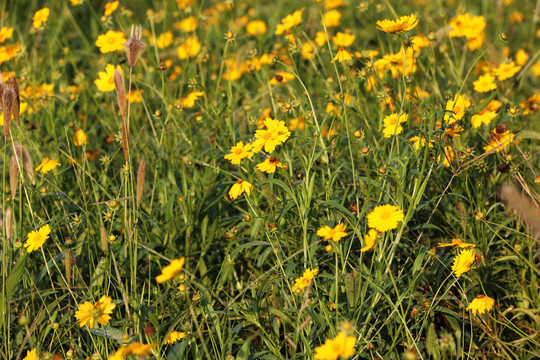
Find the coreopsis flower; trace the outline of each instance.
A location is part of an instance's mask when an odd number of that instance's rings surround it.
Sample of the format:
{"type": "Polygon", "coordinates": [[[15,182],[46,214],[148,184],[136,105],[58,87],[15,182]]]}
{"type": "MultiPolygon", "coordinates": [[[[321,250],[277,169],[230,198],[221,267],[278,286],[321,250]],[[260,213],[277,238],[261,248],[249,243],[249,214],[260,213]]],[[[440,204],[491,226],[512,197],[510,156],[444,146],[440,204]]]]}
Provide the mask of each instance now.
{"type": "Polygon", "coordinates": [[[165,49],[171,45],[173,41],[173,34],[171,31],[167,31],[164,33],[160,34],[156,40],[156,44],[159,49],[165,49]]]}
{"type": "Polygon", "coordinates": [[[28,350],[25,357],[21,360],[38,360],[37,353],[37,349],[35,348],[32,350],[28,350]]]}
{"type": "Polygon", "coordinates": [[[444,147],[444,154],[441,154],[439,158],[439,162],[440,162],[442,157],[444,157],[443,164],[444,167],[450,167],[451,163],[454,159],[454,157],[455,157],[453,148],[449,145],[444,147]]]}
{"type": "Polygon", "coordinates": [[[489,135],[490,139],[489,141],[483,148],[486,152],[496,148],[495,152],[499,152],[508,147],[512,142],[516,134],[511,133],[508,129],[504,130],[503,128],[497,129],[491,131],[489,135]]]}
{"type": "Polygon", "coordinates": [[[94,304],[87,301],[79,305],[79,310],[74,314],[77,319],[80,327],[83,327],[87,324],[89,324],[90,329],[93,329],[96,321],[102,325],[107,325],[111,318],[110,313],[111,315],[117,304],[112,303],[112,298],[104,295],[94,304]]]}
{"type": "Polygon", "coordinates": [[[181,104],[182,104],[184,108],[190,108],[194,107],[195,103],[195,101],[199,100],[200,97],[204,95],[204,92],[198,91],[191,91],[188,95],[188,96],[181,99],[181,104]]]}
{"type": "Polygon", "coordinates": [[[473,82],[474,89],[475,91],[483,93],[491,91],[496,89],[498,87],[497,86],[494,82],[495,78],[494,76],[488,73],[483,75],[479,77],[479,79],[473,82]]]}
{"type": "MultiPolygon", "coordinates": [[[[97,87],[99,91],[104,92],[114,91],[115,89],[114,73],[115,69],[114,65],[110,64],[107,64],[105,70],[98,72],[98,78],[94,82],[97,87]]],[[[116,70],[122,72],[121,67],[116,67],[116,70]]]]}
{"type": "Polygon", "coordinates": [[[515,60],[516,64],[522,66],[526,64],[529,59],[529,55],[527,53],[524,49],[519,49],[516,54],[515,56],[515,60]]]}
{"type": "Polygon", "coordinates": [[[501,81],[512,77],[518,72],[521,70],[521,66],[519,66],[515,65],[514,61],[511,62],[506,64],[501,64],[497,67],[492,70],[493,75],[495,75],[499,81],[501,81]]]}
{"type": "Polygon", "coordinates": [[[351,46],[355,39],[355,35],[339,32],[334,36],[332,37],[332,41],[336,46],[341,47],[346,47],[351,46]]]}
{"type": "Polygon", "coordinates": [[[40,228],[36,231],[33,231],[28,234],[27,240],[23,246],[27,248],[27,252],[29,253],[42,247],[45,242],[49,237],[51,230],[48,223],[40,228]]]}
{"type": "Polygon", "coordinates": [[[195,31],[198,25],[198,22],[196,17],[194,16],[190,16],[186,18],[177,23],[176,26],[181,30],[188,33],[191,32],[195,31]]]}
{"type": "Polygon", "coordinates": [[[82,146],[86,144],[87,144],[88,138],[87,134],[82,130],[81,129],[77,129],[75,132],[75,134],[73,136],[73,142],[75,146],[82,146]]]}
{"type": "Polygon", "coordinates": [[[354,355],[354,349],[357,339],[356,337],[352,336],[347,336],[347,333],[341,332],[333,339],[327,339],[324,344],[320,346],[315,348],[315,352],[314,359],[319,360],[336,360],[340,358],[346,358],[350,357],[354,355]]]}
{"type": "Polygon", "coordinates": [[[453,240],[449,243],[439,243],[438,246],[439,247],[458,246],[456,247],[463,248],[472,247],[476,247],[476,245],[474,244],[466,243],[461,240],[462,239],[457,238],[455,239],[451,239],[453,240]]]}
{"type": "Polygon", "coordinates": [[[385,232],[390,230],[397,229],[398,223],[404,219],[404,213],[399,207],[394,205],[387,204],[385,205],[380,205],[376,207],[367,215],[368,225],[370,228],[375,229],[380,232],[385,232]]]}
{"type": "Polygon", "coordinates": [[[136,355],[143,356],[150,355],[157,346],[158,345],[154,343],[148,344],[143,344],[139,342],[135,342],[123,347],[119,348],[113,355],[109,357],[109,360],[121,360],[125,359],[128,355],[136,355]]]}
{"type": "Polygon", "coordinates": [[[47,22],[50,11],[49,8],[45,7],[35,12],[35,13],[32,19],[33,21],[33,28],[40,28],[47,22]]]}
{"type": "Polygon", "coordinates": [[[326,225],[318,229],[316,234],[320,237],[323,237],[325,241],[326,240],[330,240],[330,239],[335,242],[341,241],[340,240],[344,237],[348,236],[349,235],[345,231],[347,227],[345,224],[340,223],[333,228],[330,227],[326,225]]]}
{"type": "Polygon", "coordinates": [[[37,171],[41,171],[42,174],[46,174],[48,172],[61,165],[59,161],[50,159],[47,157],[45,157],[42,162],[35,170],[37,171]]]}
{"type": "Polygon", "coordinates": [[[9,44],[0,47],[0,64],[8,61],[12,59],[16,56],[21,52],[21,48],[19,43],[17,42],[13,44],[9,44]]]}
{"type": "Polygon", "coordinates": [[[303,59],[308,60],[314,59],[316,55],[315,54],[315,48],[311,42],[306,42],[302,44],[301,53],[303,59]]]}
{"type": "Polygon", "coordinates": [[[164,344],[173,344],[187,337],[185,332],[172,331],[164,342],[164,344]]]}
{"type": "Polygon", "coordinates": [[[352,59],[353,58],[352,54],[342,47],[338,49],[338,51],[332,62],[336,61],[337,60],[339,62],[348,61],[352,59]]]}
{"type": "Polygon", "coordinates": [[[104,10],[104,15],[106,16],[110,16],[118,8],[119,2],[120,1],[115,1],[111,2],[107,2],[105,5],[104,10]]]}
{"type": "Polygon", "coordinates": [[[400,33],[414,29],[418,24],[418,20],[414,14],[407,16],[402,16],[396,20],[387,20],[389,19],[382,20],[378,20],[376,23],[378,29],[387,33],[393,34],[400,33]]]}
{"type": "Polygon", "coordinates": [[[130,104],[138,103],[142,103],[143,99],[142,95],[144,92],[144,90],[142,89],[138,90],[132,89],[129,93],[125,95],[125,99],[129,101],[130,104]]]}
{"type": "Polygon", "coordinates": [[[487,125],[491,123],[493,119],[497,117],[498,114],[494,111],[484,111],[480,113],[472,116],[471,119],[471,123],[473,127],[473,128],[477,128],[481,126],[482,124],[487,125]]]}
{"type": "Polygon", "coordinates": [[[280,24],[278,24],[275,33],[275,35],[280,35],[298,25],[302,22],[302,15],[305,8],[304,6],[302,9],[298,10],[282,19],[280,24]]]}
{"type": "Polygon", "coordinates": [[[330,10],[324,13],[323,16],[323,21],[327,28],[337,27],[341,25],[341,19],[342,15],[340,11],[333,9],[335,10],[330,10]]]}
{"type": "Polygon", "coordinates": [[[487,296],[482,295],[478,295],[469,305],[466,309],[466,310],[470,310],[474,316],[476,316],[478,311],[479,314],[483,314],[484,312],[492,310],[495,300],[487,296]]]}
{"type": "MultiPolygon", "coordinates": [[[[409,141],[414,144],[413,145],[416,150],[419,150],[424,147],[426,143],[426,139],[425,136],[420,137],[418,136],[414,136],[410,138],[409,137],[409,141]]],[[[430,140],[428,146],[430,148],[432,148],[434,146],[435,142],[436,141],[430,140]]]]}
{"type": "Polygon", "coordinates": [[[298,130],[302,130],[304,129],[306,125],[303,118],[294,118],[289,120],[289,127],[288,127],[290,131],[298,130]]]}
{"type": "Polygon", "coordinates": [[[315,40],[314,40],[317,45],[317,46],[321,47],[325,45],[328,39],[325,33],[320,31],[316,33],[316,35],[315,40]]]}
{"type": "Polygon", "coordinates": [[[455,274],[455,276],[459,278],[463,274],[469,271],[476,258],[475,252],[472,250],[462,250],[455,258],[453,265],[451,269],[455,274]]]}
{"type": "Polygon", "coordinates": [[[400,134],[403,130],[403,127],[399,124],[406,122],[408,119],[408,114],[404,113],[398,116],[399,114],[395,113],[385,117],[383,120],[384,127],[383,132],[385,138],[389,138],[394,135],[400,134]]]}
{"type": "Polygon", "coordinates": [[[260,172],[274,173],[278,167],[281,168],[286,168],[286,166],[281,163],[276,157],[271,157],[269,158],[268,158],[263,162],[256,165],[256,167],[260,172]]]}
{"type": "Polygon", "coordinates": [[[108,30],[105,34],[99,35],[95,43],[96,46],[99,47],[101,53],[107,53],[117,51],[121,51],[124,49],[123,45],[127,41],[123,32],[108,30]]]}
{"type": "Polygon", "coordinates": [[[13,27],[5,27],[5,26],[0,29],[0,43],[2,43],[11,38],[13,34],[13,27]]]}
{"type": "Polygon", "coordinates": [[[276,85],[282,83],[286,83],[294,79],[295,79],[295,75],[292,73],[287,72],[279,70],[273,78],[269,81],[270,85],[276,85]]]}
{"type": "Polygon", "coordinates": [[[444,119],[448,124],[451,124],[462,119],[465,113],[467,106],[467,101],[465,97],[461,95],[456,95],[453,100],[450,100],[446,103],[444,119]]]}
{"type": "Polygon", "coordinates": [[[286,125],[284,121],[274,120],[268,117],[264,122],[266,129],[260,130],[256,130],[255,135],[255,141],[253,144],[253,148],[252,152],[257,153],[261,151],[263,147],[267,153],[272,153],[278,145],[282,144],[289,138],[291,134],[286,125]]]}
{"type": "Polygon", "coordinates": [[[364,236],[364,247],[360,249],[361,252],[365,252],[371,250],[375,245],[378,234],[378,231],[374,229],[371,229],[367,232],[369,233],[364,236]]]}
{"type": "Polygon", "coordinates": [[[242,140],[236,144],[236,145],[231,148],[230,153],[225,155],[224,158],[230,161],[234,165],[238,165],[240,164],[242,159],[246,158],[250,159],[254,154],[250,151],[252,149],[252,145],[248,144],[244,145],[242,140]]]}
{"type": "Polygon", "coordinates": [[[292,291],[296,292],[297,293],[301,293],[304,289],[308,287],[309,283],[314,277],[318,272],[318,268],[316,268],[312,270],[309,268],[307,269],[306,269],[302,276],[302,277],[295,279],[295,283],[292,289],[292,291]]]}
{"type": "Polygon", "coordinates": [[[198,55],[202,45],[201,44],[196,36],[189,36],[184,42],[184,43],[177,48],[177,53],[180,60],[184,60],[189,58],[193,58],[198,55]]]}
{"type": "Polygon", "coordinates": [[[527,115],[532,114],[540,110],[540,94],[535,94],[528,99],[524,102],[520,103],[520,108],[521,108],[523,112],[522,113],[523,115],[527,115]]]}
{"type": "Polygon", "coordinates": [[[478,49],[483,44],[485,37],[484,29],[486,25],[484,16],[472,16],[468,13],[458,15],[450,20],[449,26],[452,30],[448,33],[450,37],[465,37],[468,41],[468,48],[472,51],[478,49]]]}
{"type": "Polygon", "coordinates": [[[161,274],[157,276],[156,275],[156,280],[158,283],[162,283],[169,280],[173,278],[181,272],[185,263],[185,257],[181,257],[180,259],[176,259],[172,260],[170,264],[163,268],[161,274]]]}
{"type": "Polygon", "coordinates": [[[231,200],[232,199],[233,200],[237,198],[242,194],[245,192],[249,197],[251,191],[254,188],[252,184],[244,180],[238,180],[231,188],[228,194],[231,200]]]}
{"type": "Polygon", "coordinates": [[[246,24],[246,32],[251,35],[253,36],[257,36],[265,34],[268,30],[266,23],[262,20],[253,20],[246,24]]]}
{"type": "Polygon", "coordinates": [[[183,10],[189,7],[195,3],[195,0],[176,0],[178,8],[181,10],[183,10]]]}

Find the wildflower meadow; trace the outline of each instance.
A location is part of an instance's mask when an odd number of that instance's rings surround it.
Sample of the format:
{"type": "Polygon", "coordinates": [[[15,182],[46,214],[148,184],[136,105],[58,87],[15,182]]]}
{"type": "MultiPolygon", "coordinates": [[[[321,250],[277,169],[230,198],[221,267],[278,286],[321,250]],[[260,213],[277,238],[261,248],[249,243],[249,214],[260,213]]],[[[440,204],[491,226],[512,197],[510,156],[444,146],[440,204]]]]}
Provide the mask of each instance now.
{"type": "Polygon", "coordinates": [[[121,359],[308,359],[324,360],[351,359],[540,359],[540,0],[468,0],[301,0],[283,1],[227,0],[19,0],[2,2],[0,9],[0,101],[2,200],[0,211],[1,249],[0,360],[121,359]]]}

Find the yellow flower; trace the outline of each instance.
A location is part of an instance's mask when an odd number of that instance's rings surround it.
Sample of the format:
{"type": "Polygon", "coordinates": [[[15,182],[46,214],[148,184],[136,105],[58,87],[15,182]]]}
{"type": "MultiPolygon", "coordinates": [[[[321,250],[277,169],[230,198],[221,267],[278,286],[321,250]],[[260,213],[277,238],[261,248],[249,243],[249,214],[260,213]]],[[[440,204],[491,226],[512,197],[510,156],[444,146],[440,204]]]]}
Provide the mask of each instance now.
{"type": "MultiPolygon", "coordinates": [[[[104,92],[115,91],[114,75],[115,67],[111,64],[107,64],[105,71],[100,71],[98,74],[99,78],[94,81],[99,91],[104,92]]],[[[121,72],[122,72],[121,68],[117,67],[116,69],[121,72]]]]}
{"type": "Polygon", "coordinates": [[[181,99],[181,104],[186,108],[190,108],[194,107],[195,103],[195,101],[199,100],[200,97],[204,95],[204,92],[195,91],[191,91],[188,95],[188,96],[181,99]]]}
{"type": "Polygon", "coordinates": [[[327,42],[327,38],[325,33],[320,31],[316,33],[316,35],[315,40],[314,40],[317,45],[317,46],[321,47],[327,42]]]}
{"type": "Polygon", "coordinates": [[[36,12],[33,17],[33,28],[40,28],[47,22],[50,11],[49,8],[45,7],[37,11],[36,12]]]}
{"type": "Polygon", "coordinates": [[[275,157],[270,157],[263,162],[256,165],[256,168],[261,171],[264,172],[270,173],[274,173],[278,167],[281,168],[287,168],[275,157]]]}
{"type": "Polygon", "coordinates": [[[302,44],[301,52],[302,58],[306,60],[310,60],[315,58],[315,49],[311,42],[306,42],[302,44]]]}
{"type": "MultiPolygon", "coordinates": [[[[424,147],[426,143],[426,139],[424,136],[420,137],[419,136],[416,136],[409,138],[409,141],[413,143],[416,150],[419,150],[424,147]]],[[[432,148],[434,146],[435,142],[436,141],[430,140],[429,145],[428,143],[429,148],[432,148]]]]}
{"type": "Polygon", "coordinates": [[[177,23],[176,26],[181,30],[185,32],[192,32],[196,30],[198,24],[197,19],[195,16],[190,16],[186,18],[177,23]]]}
{"type": "Polygon", "coordinates": [[[466,37],[468,40],[468,48],[472,51],[478,49],[483,43],[485,38],[485,34],[483,31],[486,25],[485,20],[483,16],[476,16],[472,17],[470,14],[466,13],[457,16],[450,20],[449,26],[452,30],[448,33],[450,37],[466,37]]]}
{"type": "Polygon", "coordinates": [[[305,123],[303,118],[294,118],[290,120],[289,121],[289,130],[293,131],[296,130],[303,130],[305,127],[305,123]]]}
{"type": "Polygon", "coordinates": [[[454,152],[452,147],[450,146],[445,146],[444,149],[444,155],[442,153],[441,156],[439,158],[439,162],[440,162],[442,157],[444,156],[444,157],[443,166],[448,167],[450,167],[451,163],[454,159],[454,152]]]}
{"type": "Polygon", "coordinates": [[[513,60],[512,62],[505,64],[501,64],[496,68],[493,69],[492,72],[498,79],[500,81],[513,77],[515,74],[521,70],[521,66],[516,66],[513,60]]]}
{"type": "Polygon", "coordinates": [[[475,254],[473,250],[462,250],[455,258],[453,265],[451,269],[455,274],[455,276],[459,278],[464,273],[469,271],[476,258],[475,254]]]}
{"type": "Polygon", "coordinates": [[[346,47],[351,46],[355,39],[355,35],[339,32],[334,36],[332,37],[332,41],[336,46],[341,47],[346,47]]]}
{"type": "Polygon", "coordinates": [[[231,148],[230,153],[225,155],[224,158],[228,160],[230,160],[233,165],[238,165],[240,164],[242,159],[246,158],[250,159],[254,154],[250,151],[252,147],[252,145],[247,143],[244,147],[243,141],[241,141],[231,148]]]}
{"type": "Polygon", "coordinates": [[[0,47],[0,64],[4,62],[8,61],[14,58],[17,54],[21,52],[20,44],[17,42],[13,44],[9,44],[0,47]]]}
{"type": "Polygon", "coordinates": [[[282,19],[280,24],[278,24],[275,33],[275,35],[280,35],[301,23],[302,21],[302,14],[305,8],[304,6],[302,9],[298,10],[282,19]]]}
{"type": "Polygon", "coordinates": [[[414,14],[407,16],[402,16],[398,19],[394,21],[395,20],[378,20],[376,24],[378,29],[391,34],[408,31],[414,29],[418,24],[418,20],[414,14]]]}
{"type": "Polygon", "coordinates": [[[471,116],[471,121],[473,128],[477,128],[481,126],[482,124],[487,125],[489,125],[494,118],[497,117],[497,113],[494,111],[484,111],[480,113],[475,115],[471,116]]]}
{"type": "Polygon", "coordinates": [[[388,205],[381,205],[376,207],[367,215],[368,225],[371,228],[375,229],[380,232],[385,232],[397,228],[399,222],[403,220],[404,214],[402,210],[398,206],[392,205],[386,204],[388,205]]]}
{"type": "Polygon", "coordinates": [[[172,331],[168,336],[164,343],[165,344],[173,344],[182,339],[186,338],[186,333],[184,332],[172,331]]]}
{"type": "Polygon", "coordinates": [[[294,74],[279,70],[276,74],[270,81],[270,85],[276,85],[280,83],[286,83],[296,78],[294,74]]]}
{"type": "Polygon", "coordinates": [[[11,38],[13,34],[13,29],[12,27],[8,27],[10,28],[3,26],[0,30],[0,43],[2,43],[11,38]]]}
{"type": "Polygon", "coordinates": [[[286,126],[284,121],[274,120],[270,118],[266,118],[264,122],[266,129],[260,130],[256,130],[255,135],[256,140],[253,144],[253,148],[252,152],[257,153],[261,151],[263,147],[267,153],[272,153],[278,145],[282,144],[290,137],[291,133],[286,126]]]}
{"type": "Polygon", "coordinates": [[[449,124],[451,124],[462,119],[465,113],[465,110],[467,106],[467,102],[464,96],[456,94],[453,100],[449,100],[446,105],[445,109],[446,111],[444,116],[444,120],[449,124]]]}
{"type": "Polygon", "coordinates": [[[438,247],[457,246],[460,248],[475,247],[476,247],[476,245],[468,243],[464,243],[461,239],[451,239],[453,240],[449,243],[440,243],[439,242],[438,247]]]}
{"type": "Polygon", "coordinates": [[[148,344],[143,344],[139,342],[135,342],[121,348],[116,351],[113,355],[109,357],[109,360],[121,360],[125,359],[128,355],[138,355],[143,356],[150,355],[157,346],[158,345],[154,343],[148,344]]]}
{"type": "Polygon", "coordinates": [[[323,15],[323,21],[327,28],[337,27],[341,25],[340,21],[342,16],[341,12],[337,10],[332,10],[325,12],[323,15]]]}
{"type": "Polygon", "coordinates": [[[81,129],[77,129],[75,132],[75,134],[73,136],[73,142],[75,146],[82,146],[86,144],[87,144],[88,138],[87,134],[82,130],[81,129]]]}
{"type": "Polygon", "coordinates": [[[37,353],[37,349],[35,348],[32,350],[28,350],[25,357],[21,360],[38,360],[37,353]]]}
{"type": "Polygon", "coordinates": [[[483,148],[486,152],[496,148],[495,152],[499,152],[507,147],[511,144],[513,139],[514,139],[515,135],[508,130],[500,132],[497,129],[492,131],[489,133],[490,139],[489,143],[484,146],[483,148]]]}
{"type": "Polygon", "coordinates": [[[295,279],[295,283],[292,289],[293,292],[300,293],[309,285],[309,283],[314,277],[318,273],[318,269],[316,268],[312,270],[309,267],[303,274],[303,276],[299,278],[295,279]]]}
{"type": "Polygon", "coordinates": [[[254,188],[252,184],[246,181],[242,180],[238,180],[231,188],[228,194],[231,199],[233,200],[239,197],[242,193],[247,192],[245,193],[249,196],[251,191],[254,188]]]}
{"type": "Polygon", "coordinates": [[[352,54],[345,49],[341,47],[338,51],[332,62],[336,61],[341,62],[350,60],[353,58],[352,54]]]}
{"type": "Polygon", "coordinates": [[[166,31],[166,32],[159,35],[156,41],[157,47],[160,49],[164,49],[168,47],[172,44],[173,40],[173,35],[171,31],[166,31]]]}
{"type": "Polygon", "coordinates": [[[35,170],[37,171],[41,171],[42,174],[45,174],[58,166],[62,165],[56,160],[49,159],[48,157],[45,157],[42,162],[35,170]]]}
{"type": "Polygon", "coordinates": [[[482,315],[484,312],[492,310],[495,300],[487,296],[482,295],[478,295],[469,305],[466,309],[467,310],[471,310],[474,316],[475,315],[476,317],[477,312],[482,315]]]}
{"type": "Polygon", "coordinates": [[[105,4],[104,13],[105,16],[109,16],[118,8],[119,2],[120,1],[114,1],[112,2],[108,2],[105,4]]]}
{"type": "Polygon", "coordinates": [[[485,93],[496,89],[497,85],[494,83],[495,77],[490,74],[487,74],[480,76],[479,79],[473,82],[474,88],[475,91],[485,93]]]}
{"type": "Polygon", "coordinates": [[[23,246],[27,248],[27,252],[29,253],[42,247],[45,242],[49,237],[51,230],[49,224],[47,224],[39,228],[37,232],[33,231],[28,234],[28,238],[23,246]]]}
{"type": "Polygon", "coordinates": [[[172,260],[170,264],[162,269],[162,273],[160,275],[156,276],[156,280],[158,283],[162,283],[169,280],[173,278],[181,272],[185,263],[185,257],[181,257],[180,259],[176,259],[172,260]]]}
{"type": "Polygon", "coordinates": [[[398,119],[398,114],[394,113],[385,117],[383,120],[384,126],[383,133],[385,138],[389,138],[394,135],[400,134],[403,130],[403,127],[399,124],[406,122],[408,119],[408,114],[406,113],[401,114],[398,119]]]}
{"type": "Polygon", "coordinates": [[[316,234],[320,237],[323,237],[325,241],[326,240],[330,240],[330,239],[335,242],[341,241],[340,240],[344,237],[349,235],[345,231],[347,226],[341,223],[332,228],[328,226],[324,226],[318,229],[316,234]]]}
{"type": "Polygon", "coordinates": [[[177,53],[180,60],[184,60],[190,58],[196,57],[198,54],[201,48],[201,44],[196,36],[191,36],[186,39],[184,43],[177,48],[177,53]]]}
{"type": "Polygon", "coordinates": [[[376,242],[376,239],[378,235],[378,231],[373,229],[370,229],[368,233],[364,237],[364,242],[365,246],[359,251],[364,252],[368,251],[373,248],[376,242]]]}
{"type": "Polygon", "coordinates": [[[176,0],[178,6],[181,10],[185,9],[195,3],[195,0],[176,0]]]}
{"type": "Polygon", "coordinates": [[[535,94],[537,95],[533,95],[528,99],[520,104],[520,108],[523,109],[523,115],[528,115],[536,112],[539,111],[540,107],[540,94],[535,94]]]}
{"type": "Polygon", "coordinates": [[[519,49],[515,56],[516,62],[516,64],[522,66],[526,64],[529,58],[529,56],[524,49],[519,49]]]}
{"type": "Polygon", "coordinates": [[[139,90],[132,89],[125,97],[127,101],[128,100],[131,104],[136,103],[142,103],[143,100],[142,95],[144,92],[144,90],[143,89],[139,90]]]}
{"type": "Polygon", "coordinates": [[[263,35],[268,31],[266,23],[262,20],[252,20],[246,25],[246,29],[247,33],[253,36],[263,35]]]}
{"type": "Polygon", "coordinates": [[[356,342],[357,338],[353,336],[347,336],[344,332],[340,332],[335,339],[327,339],[324,344],[320,346],[315,348],[315,352],[314,359],[319,360],[336,360],[341,357],[342,358],[346,358],[350,357],[354,355],[354,349],[356,342]]]}
{"type": "Polygon", "coordinates": [[[111,319],[110,315],[113,311],[117,304],[112,303],[112,298],[104,295],[94,304],[87,301],[79,305],[78,311],[76,311],[75,316],[77,318],[80,327],[84,327],[87,324],[89,324],[90,329],[93,329],[96,321],[102,325],[107,325],[111,319]]]}
{"type": "Polygon", "coordinates": [[[124,49],[123,45],[126,41],[124,33],[117,31],[108,30],[106,34],[99,35],[95,43],[96,46],[100,48],[100,53],[107,53],[117,51],[121,51],[124,49]]]}

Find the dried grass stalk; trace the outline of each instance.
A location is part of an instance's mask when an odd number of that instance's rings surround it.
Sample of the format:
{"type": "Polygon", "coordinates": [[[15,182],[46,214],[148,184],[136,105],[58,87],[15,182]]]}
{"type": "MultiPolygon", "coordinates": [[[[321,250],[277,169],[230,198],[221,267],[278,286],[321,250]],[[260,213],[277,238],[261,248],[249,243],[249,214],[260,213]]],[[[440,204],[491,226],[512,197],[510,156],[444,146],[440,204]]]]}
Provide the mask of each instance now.
{"type": "Polygon", "coordinates": [[[15,155],[14,154],[11,158],[10,165],[10,173],[9,171],[10,182],[11,198],[14,199],[16,195],[17,187],[19,178],[20,168],[17,159],[15,155]]]}
{"type": "Polygon", "coordinates": [[[101,249],[103,253],[106,253],[108,248],[108,245],[107,232],[104,225],[101,225],[100,230],[101,249]]]}
{"type": "Polygon", "coordinates": [[[126,163],[130,162],[129,161],[129,129],[127,128],[127,124],[125,120],[123,120],[122,123],[122,144],[126,163]]]}
{"type": "Polygon", "coordinates": [[[540,210],[529,198],[525,196],[514,187],[509,185],[503,185],[500,192],[502,198],[508,206],[517,211],[521,219],[531,228],[533,236],[540,241],[540,210]]]}
{"type": "Polygon", "coordinates": [[[69,249],[66,250],[65,259],[65,272],[66,280],[68,287],[71,283],[71,274],[72,276],[71,269],[71,253],[69,249]]]}
{"type": "Polygon", "coordinates": [[[139,164],[137,176],[136,200],[137,207],[138,206],[139,206],[141,202],[142,198],[145,180],[145,160],[146,159],[142,158],[139,164]]]}
{"type": "Polygon", "coordinates": [[[118,105],[123,119],[125,120],[126,118],[126,95],[124,78],[122,72],[115,70],[114,73],[114,79],[117,98],[118,105]]]}
{"type": "Polygon", "coordinates": [[[17,125],[20,125],[19,117],[20,113],[20,96],[18,86],[16,79],[12,74],[9,78],[10,86],[14,94],[15,98],[13,105],[12,113],[17,125]]]}
{"type": "Polygon", "coordinates": [[[11,243],[13,238],[13,217],[12,208],[8,207],[5,214],[4,221],[6,232],[6,237],[9,243],[11,243]]]}
{"type": "Polygon", "coordinates": [[[27,148],[23,146],[18,143],[14,143],[13,152],[17,159],[20,165],[21,161],[20,155],[22,155],[22,161],[23,167],[25,170],[28,176],[31,180],[33,183],[34,179],[34,168],[32,159],[29,152],[27,148]]]}

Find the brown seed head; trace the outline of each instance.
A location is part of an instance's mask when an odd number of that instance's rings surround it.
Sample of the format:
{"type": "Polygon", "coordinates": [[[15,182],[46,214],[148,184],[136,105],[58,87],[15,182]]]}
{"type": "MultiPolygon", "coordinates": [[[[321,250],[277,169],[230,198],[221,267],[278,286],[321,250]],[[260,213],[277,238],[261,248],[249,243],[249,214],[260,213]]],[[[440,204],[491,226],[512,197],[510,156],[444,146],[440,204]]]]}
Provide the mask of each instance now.
{"type": "Polygon", "coordinates": [[[115,70],[114,73],[114,80],[117,98],[118,105],[123,119],[126,119],[126,95],[124,78],[122,72],[115,70]]]}
{"type": "Polygon", "coordinates": [[[138,59],[147,46],[142,40],[142,25],[132,25],[130,36],[126,43],[123,45],[126,51],[127,58],[129,66],[132,68],[134,67],[138,59]]]}
{"type": "Polygon", "coordinates": [[[146,159],[142,158],[139,164],[137,176],[136,198],[136,202],[137,206],[139,206],[141,202],[142,198],[145,180],[145,160],[146,159]]]}

